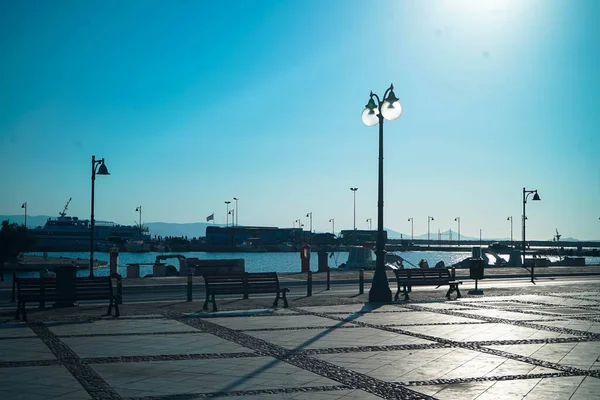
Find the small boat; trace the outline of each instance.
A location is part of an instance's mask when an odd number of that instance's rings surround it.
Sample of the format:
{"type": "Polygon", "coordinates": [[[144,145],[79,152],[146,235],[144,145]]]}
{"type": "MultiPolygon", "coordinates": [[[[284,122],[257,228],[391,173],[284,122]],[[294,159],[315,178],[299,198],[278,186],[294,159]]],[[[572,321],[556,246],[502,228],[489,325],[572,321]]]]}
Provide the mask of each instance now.
{"type": "Polygon", "coordinates": [[[265,248],[259,247],[257,243],[260,240],[256,238],[249,238],[241,243],[240,245],[236,246],[238,248],[235,250],[242,252],[264,252],[268,251],[265,248]]]}
{"type": "Polygon", "coordinates": [[[150,244],[142,240],[129,240],[125,245],[125,250],[128,252],[138,253],[143,252],[150,252],[151,250],[150,244]]]}

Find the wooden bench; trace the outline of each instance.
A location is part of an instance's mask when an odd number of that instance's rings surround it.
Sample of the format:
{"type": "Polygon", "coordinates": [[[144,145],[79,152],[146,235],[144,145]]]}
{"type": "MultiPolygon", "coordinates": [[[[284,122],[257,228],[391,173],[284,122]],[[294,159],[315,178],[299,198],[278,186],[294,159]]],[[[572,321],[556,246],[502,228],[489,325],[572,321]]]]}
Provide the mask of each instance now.
{"type": "Polygon", "coordinates": [[[404,300],[409,300],[409,294],[412,286],[437,286],[448,285],[449,287],[445,297],[449,298],[452,292],[456,291],[458,299],[461,295],[458,285],[463,283],[460,281],[456,281],[447,268],[437,268],[425,269],[417,268],[415,269],[398,269],[393,271],[396,277],[398,288],[395,298],[397,301],[401,290],[404,295],[404,300]]]}
{"type": "Polygon", "coordinates": [[[21,311],[23,315],[23,321],[27,321],[26,310],[26,303],[31,302],[37,302],[56,301],[54,302],[67,301],[98,300],[110,300],[107,315],[111,315],[114,304],[116,318],[120,315],[110,276],[103,277],[83,277],[74,279],[75,288],[72,290],[68,299],[63,298],[57,289],[57,282],[56,278],[16,278],[17,292],[18,303],[15,318],[19,320],[21,311]]]}
{"type": "Polygon", "coordinates": [[[288,288],[280,288],[278,277],[276,273],[271,273],[247,273],[219,275],[204,275],[206,295],[206,299],[203,306],[204,311],[208,309],[209,297],[213,305],[213,311],[217,311],[215,299],[215,295],[224,294],[242,294],[244,299],[248,299],[249,294],[275,293],[276,297],[272,306],[277,308],[280,297],[284,303],[284,308],[288,307],[286,293],[290,291],[288,288]]]}

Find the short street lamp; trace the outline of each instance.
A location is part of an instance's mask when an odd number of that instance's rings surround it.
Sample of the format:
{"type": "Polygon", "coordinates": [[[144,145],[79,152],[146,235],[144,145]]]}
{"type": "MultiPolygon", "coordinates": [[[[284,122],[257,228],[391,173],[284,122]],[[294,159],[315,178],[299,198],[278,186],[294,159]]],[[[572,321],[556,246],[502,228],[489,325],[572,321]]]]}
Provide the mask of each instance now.
{"type": "MultiPolygon", "coordinates": [[[[239,199],[235,197],[233,199],[235,202],[235,214],[234,212],[235,218],[235,226],[238,226],[238,203],[239,199]]],[[[232,222],[233,224],[233,221],[232,222]]]]}
{"type": "Polygon", "coordinates": [[[356,230],[356,192],[358,189],[357,187],[353,187],[349,189],[353,192],[354,202],[354,209],[353,207],[354,212],[354,216],[353,221],[354,221],[353,225],[353,229],[356,230]]]}
{"type": "Polygon", "coordinates": [[[427,245],[428,247],[430,246],[429,242],[430,238],[430,221],[433,221],[434,219],[433,217],[429,216],[428,217],[428,226],[427,241],[428,241],[427,245]]]}
{"type": "Polygon", "coordinates": [[[310,232],[312,232],[312,212],[310,212],[306,214],[306,217],[310,217],[309,233],[310,232]]]}
{"type": "Polygon", "coordinates": [[[511,233],[510,237],[511,245],[513,244],[513,218],[514,217],[510,216],[506,218],[508,219],[506,220],[510,220],[510,224],[511,228],[510,233],[511,233]]]}
{"type": "Polygon", "coordinates": [[[226,201],[224,202],[226,205],[226,226],[229,226],[229,203],[230,205],[231,201],[226,201]]]}
{"type": "Polygon", "coordinates": [[[142,232],[142,206],[138,206],[135,211],[138,212],[139,212],[139,223],[140,235],[142,232]]]}
{"type": "Polygon", "coordinates": [[[330,220],[328,221],[332,223],[332,234],[336,235],[335,234],[335,223],[334,218],[330,218],[332,219],[328,219],[330,220]]]}
{"type": "Polygon", "coordinates": [[[411,241],[414,242],[414,221],[413,217],[408,218],[408,221],[411,222],[411,241]]]}
{"type": "Polygon", "coordinates": [[[23,202],[21,209],[22,207],[24,210],[24,226],[27,227],[27,202],[23,202]]]}
{"type": "Polygon", "coordinates": [[[372,218],[367,218],[366,220],[367,224],[368,222],[369,230],[372,230],[372,218]]]}
{"type": "Polygon", "coordinates": [[[385,91],[382,102],[378,95],[371,92],[369,101],[362,113],[362,119],[366,126],[372,126],[379,125],[379,149],[378,172],[378,231],[376,245],[376,267],[372,282],[372,286],[369,292],[369,302],[390,302],[392,297],[385,270],[385,250],[383,207],[383,128],[384,118],[390,120],[394,120],[400,117],[402,113],[402,107],[394,93],[392,84],[390,87],[385,91]]]}
{"type": "Polygon", "coordinates": [[[460,217],[456,217],[455,220],[456,221],[458,222],[458,244],[460,247],[460,217]]]}
{"type": "Polygon", "coordinates": [[[92,159],[92,164],[91,187],[91,212],[90,227],[91,231],[90,238],[90,258],[89,269],[90,277],[94,277],[93,265],[94,267],[94,245],[95,225],[94,212],[95,190],[95,179],[96,175],[110,175],[105,164],[104,158],[97,160],[93,154],[92,159]]]}
{"type": "MultiPolygon", "coordinates": [[[[523,212],[522,219],[523,217],[522,226],[522,251],[523,265],[526,269],[525,254],[526,256],[526,222],[525,224],[526,218],[526,207],[527,199],[530,194],[534,194],[532,201],[539,201],[540,199],[539,194],[538,196],[537,190],[527,190],[524,186],[523,191],[523,212]]],[[[534,270],[532,265],[531,274],[531,280],[534,284],[534,270]]]]}

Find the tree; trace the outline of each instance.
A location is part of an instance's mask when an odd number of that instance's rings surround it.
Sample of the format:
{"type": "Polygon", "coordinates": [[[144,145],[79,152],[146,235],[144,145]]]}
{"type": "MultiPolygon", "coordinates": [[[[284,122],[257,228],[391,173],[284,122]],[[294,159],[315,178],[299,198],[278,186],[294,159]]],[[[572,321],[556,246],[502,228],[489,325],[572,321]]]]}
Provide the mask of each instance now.
{"type": "Polygon", "coordinates": [[[20,253],[29,251],[32,247],[35,241],[34,235],[25,226],[15,223],[11,224],[8,220],[4,220],[1,225],[0,236],[0,263],[14,260],[20,253]]]}

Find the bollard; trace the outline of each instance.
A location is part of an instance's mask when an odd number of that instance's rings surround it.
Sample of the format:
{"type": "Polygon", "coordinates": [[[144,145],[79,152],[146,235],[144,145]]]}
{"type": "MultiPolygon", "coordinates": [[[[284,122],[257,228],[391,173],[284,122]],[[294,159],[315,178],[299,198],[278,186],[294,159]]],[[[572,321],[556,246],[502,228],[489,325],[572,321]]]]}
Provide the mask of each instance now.
{"type": "Polygon", "coordinates": [[[191,302],[192,300],[192,289],[193,273],[191,269],[189,271],[188,269],[187,282],[187,302],[191,302]]]}
{"type": "Polygon", "coordinates": [[[116,299],[116,304],[122,304],[122,278],[121,274],[118,274],[116,278],[117,280],[116,299]]]}
{"type": "Polygon", "coordinates": [[[362,268],[359,272],[359,294],[364,294],[364,271],[362,268]]]}
{"type": "Polygon", "coordinates": [[[328,266],[327,271],[327,280],[326,284],[327,282],[326,290],[330,290],[330,269],[328,266]]]}
{"type": "Polygon", "coordinates": [[[313,296],[312,295],[312,272],[309,270],[307,274],[307,297],[313,296]]]}
{"type": "Polygon", "coordinates": [[[16,284],[16,272],[13,272],[12,292],[11,302],[15,302],[16,284]]]}

